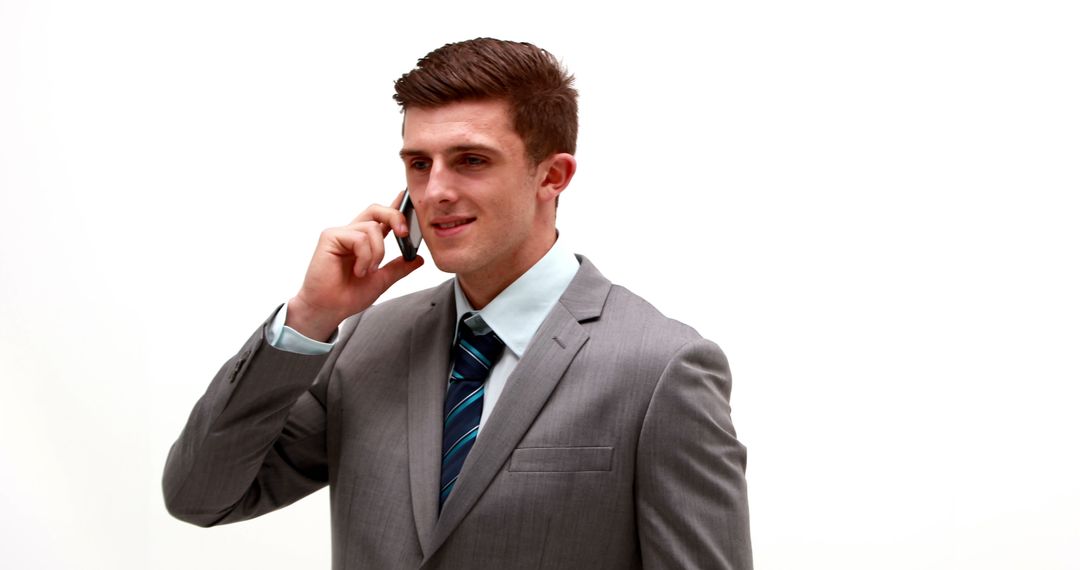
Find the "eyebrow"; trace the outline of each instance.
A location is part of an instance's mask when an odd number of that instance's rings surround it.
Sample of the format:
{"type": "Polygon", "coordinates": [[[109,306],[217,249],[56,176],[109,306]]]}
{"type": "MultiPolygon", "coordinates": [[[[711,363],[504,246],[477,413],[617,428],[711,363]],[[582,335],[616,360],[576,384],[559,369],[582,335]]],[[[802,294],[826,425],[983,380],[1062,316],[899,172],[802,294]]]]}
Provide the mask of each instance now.
{"type": "MultiPolygon", "coordinates": [[[[483,152],[489,154],[502,154],[500,150],[495,147],[481,144],[463,144],[452,146],[445,150],[446,153],[451,154],[470,152],[483,152]]],[[[419,156],[429,156],[430,153],[417,149],[411,149],[405,148],[400,151],[399,155],[402,159],[419,156]]]]}

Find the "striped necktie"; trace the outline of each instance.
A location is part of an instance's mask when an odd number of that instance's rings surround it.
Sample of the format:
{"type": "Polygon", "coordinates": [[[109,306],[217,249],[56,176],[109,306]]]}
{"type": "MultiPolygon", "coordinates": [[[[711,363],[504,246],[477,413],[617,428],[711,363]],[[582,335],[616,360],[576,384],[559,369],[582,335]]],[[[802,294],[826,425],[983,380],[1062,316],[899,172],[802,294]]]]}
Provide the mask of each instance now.
{"type": "Polygon", "coordinates": [[[478,431],[483,403],[485,381],[492,367],[502,354],[505,345],[476,313],[466,313],[459,322],[457,343],[454,348],[454,362],[444,405],[443,445],[441,485],[439,501],[440,510],[453,489],[465,459],[472,448],[478,431]]]}

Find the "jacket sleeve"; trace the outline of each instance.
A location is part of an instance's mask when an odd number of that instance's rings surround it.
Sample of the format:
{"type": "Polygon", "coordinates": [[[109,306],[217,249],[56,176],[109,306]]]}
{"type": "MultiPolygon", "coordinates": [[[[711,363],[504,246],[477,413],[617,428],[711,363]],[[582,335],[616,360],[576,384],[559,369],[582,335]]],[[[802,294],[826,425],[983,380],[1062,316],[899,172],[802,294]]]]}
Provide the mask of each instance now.
{"type": "Polygon", "coordinates": [[[167,509],[174,517],[203,527],[249,519],[288,505],[326,485],[329,478],[326,445],[326,391],[331,369],[359,319],[359,315],[346,322],[338,342],[329,354],[309,356],[276,349],[264,339],[269,319],[249,338],[240,351],[223,365],[193,409],[187,423],[168,454],[163,477],[163,491],[167,509]]]}
{"type": "Polygon", "coordinates": [[[637,464],[637,517],[643,564],[646,569],[661,568],[747,570],[752,568],[747,492],[745,480],[746,449],[737,439],[730,415],[730,374],[725,356],[714,343],[699,338],[683,346],[669,362],[655,388],[640,434],[637,464]]]}

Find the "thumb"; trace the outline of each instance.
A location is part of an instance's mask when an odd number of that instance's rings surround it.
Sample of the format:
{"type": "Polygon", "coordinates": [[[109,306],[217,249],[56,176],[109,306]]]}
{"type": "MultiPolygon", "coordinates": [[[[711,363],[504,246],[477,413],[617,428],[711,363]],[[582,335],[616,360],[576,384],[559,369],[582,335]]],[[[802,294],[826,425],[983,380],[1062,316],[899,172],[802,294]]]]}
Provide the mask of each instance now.
{"type": "Polygon", "coordinates": [[[399,257],[382,267],[377,274],[383,279],[383,290],[387,289],[395,283],[420,267],[424,264],[424,259],[418,256],[411,261],[405,261],[403,257],[399,257]]]}

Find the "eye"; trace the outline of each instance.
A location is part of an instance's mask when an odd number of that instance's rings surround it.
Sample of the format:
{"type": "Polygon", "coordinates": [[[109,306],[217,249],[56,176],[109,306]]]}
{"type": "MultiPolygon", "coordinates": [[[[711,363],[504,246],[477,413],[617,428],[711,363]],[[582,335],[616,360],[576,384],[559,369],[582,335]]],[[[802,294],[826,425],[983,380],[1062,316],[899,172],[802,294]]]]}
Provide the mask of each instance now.
{"type": "Polygon", "coordinates": [[[462,161],[465,165],[474,167],[477,166],[481,166],[487,164],[487,160],[482,157],[473,155],[465,155],[462,159],[462,161]]]}
{"type": "Polygon", "coordinates": [[[410,169],[422,171],[430,169],[430,161],[423,159],[414,159],[409,161],[409,167],[410,169]]]}

